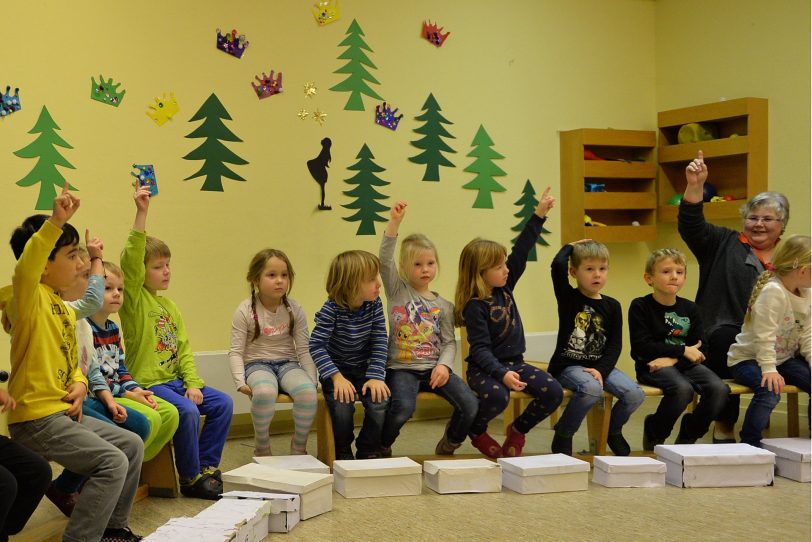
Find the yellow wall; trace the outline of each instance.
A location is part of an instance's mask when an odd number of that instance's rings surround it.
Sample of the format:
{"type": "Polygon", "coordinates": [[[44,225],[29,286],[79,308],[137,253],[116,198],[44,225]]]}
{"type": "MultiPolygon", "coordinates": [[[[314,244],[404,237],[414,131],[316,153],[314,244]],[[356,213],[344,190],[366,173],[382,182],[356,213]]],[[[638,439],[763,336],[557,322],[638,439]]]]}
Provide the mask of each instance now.
{"type": "MultiPolygon", "coordinates": [[[[33,210],[37,189],[15,186],[35,163],[11,154],[34,140],[30,133],[42,105],[46,105],[73,149],[61,152],[77,169],[62,171],[80,190],[83,203],[74,223],[105,238],[108,258],[117,259],[133,215],[129,170],[130,163],[154,163],[162,193],[154,200],[147,231],[167,241],[173,251],[173,282],[168,294],[181,306],[195,351],[226,349],[233,308],[248,294],[243,276],[252,253],[267,245],[287,251],[298,273],[293,294],[311,317],[325,299],[323,282],[329,260],[339,250],[361,248],[376,252],[380,237],[356,237],[357,224],[344,221],[348,170],[363,143],[368,144],[391,185],[382,189],[386,195],[411,202],[403,232],[423,231],[437,243],[444,268],[435,288],[447,297],[453,296],[458,251],[474,235],[509,243],[521,187],[529,177],[540,192],[547,183],[559,192],[558,131],[584,127],[655,129],[657,110],[743,96],[770,98],[771,130],[770,160],[771,186],[793,197],[793,231],[805,231],[809,213],[809,3],[799,0],[769,7],[757,1],[716,1],[713,14],[700,1],[596,0],[570,2],[527,0],[500,4],[482,0],[443,2],[420,0],[399,4],[369,0],[345,1],[341,22],[318,28],[303,1],[247,2],[144,2],[106,5],[41,1],[18,4],[4,42],[26,44],[26,56],[4,57],[1,85],[21,86],[23,110],[0,123],[1,199],[0,232],[8,232],[33,210]],[[235,119],[226,125],[245,142],[227,145],[251,164],[232,168],[249,182],[225,182],[225,193],[200,192],[202,178],[182,182],[202,164],[181,159],[202,142],[183,137],[200,124],[187,122],[213,91],[235,119]],[[338,45],[353,17],[358,19],[371,49],[378,92],[406,115],[396,133],[373,124],[374,101],[365,97],[366,113],[343,111],[348,95],[327,90],[345,78],[332,72],[343,65],[338,45]],[[454,169],[443,168],[441,183],[422,183],[423,166],[411,163],[414,120],[429,92],[434,93],[451,125],[454,169]],[[473,175],[463,172],[473,135],[482,123],[506,159],[498,163],[509,175],[500,179],[509,192],[495,195],[495,210],[471,209],[475,192],[460,189],[473,175]],[[333,138],[333,158],[327,190],[332,212],[315,212],[319,188],[306,172],[305,161],[316,156],[324,136],[333,138]],[[89,100],[90,77],[101,74],[122,82],[128,93],[118,109],[89,100]],[[160,128],[144,115],[148,101],[173,89],[182,109],[173,121],[160,128]],[[244,32],[252,44],[241,61],[214,49],[216,27],[244,32]],[[260,101],[248,86],[255,74],[272,69],[283,72],[285,93],[260,101]],[[440,50],[418,38],[423,17],[431,17],[453,33],[440,50]],[[295,116],[299,108],[317,106],[329,114],[325,126],[295,116]],[[301,87],[311,80],[320,88],[314,100],[305,98],[301,87]]],[[[540,261],[531,264],[516,294],[528,332],[558,328],[548,268],[559,240],[559,214],[553,210],[549,224],[551,247],[539,251],[540,261]]],[[[606,292],[626,304],[643,292],[641,261],[655,244],[612,245],[612,277],[606,292]]],[[[14,261],[8,249],[0,251],[0,275],[10,277],[14,261]]],[[[680,244],[669,224],[659,229],[665,244],[680,244]]],[[[1,343],[0,365],[7,366],[7,343],[1,343]]]]}

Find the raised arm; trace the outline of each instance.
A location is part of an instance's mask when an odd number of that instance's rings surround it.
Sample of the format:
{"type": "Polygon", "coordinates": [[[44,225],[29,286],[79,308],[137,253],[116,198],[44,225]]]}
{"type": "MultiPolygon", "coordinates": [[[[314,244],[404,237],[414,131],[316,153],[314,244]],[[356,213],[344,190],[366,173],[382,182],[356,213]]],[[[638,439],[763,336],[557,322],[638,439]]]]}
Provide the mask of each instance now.
{"type": "Polygon", "coordinates": [[[380,272],[387,298],[391,298],[397,295],[403,286],[402,281],[398,273],[397,265],[394,256],[396,245],[399,226],[405,215],[405,211],[407,204],[405,201],[400,201],[391,208],[390,217],[386,227],[379,251],[379,257],[381,264],[380,272]]]}
{"type": "Polygon", "coordinates": [[[513,289],[525,270],[529,253],[535,244],[540,234],[548,212],[554,206],[555,198],[550,195],[550,187],[547,187],[541,197],[532,216],[528,220],[524,228],[517,238],[507,259],[507,264],[509,273],[506,285],[510,288],[513,289]]]}

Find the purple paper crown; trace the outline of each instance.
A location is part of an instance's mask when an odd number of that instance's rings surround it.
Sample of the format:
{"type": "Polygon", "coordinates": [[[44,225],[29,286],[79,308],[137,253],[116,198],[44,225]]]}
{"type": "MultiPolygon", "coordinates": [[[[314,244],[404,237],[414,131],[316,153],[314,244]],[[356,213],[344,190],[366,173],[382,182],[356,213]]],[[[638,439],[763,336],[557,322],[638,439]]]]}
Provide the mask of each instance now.
{"type": "Polygon", "coordinates": [[[22,109],[19,98],[19,88],[15,88],[14,96],[10,92],[11,88],[9,84],[6,88],[5,94],[1,94],[2,99],[0,101],[0,117],[4,117],[22,109]]]}
{"type": "Polygon", "coordinates": [[[381,105],[376,106],[375,117],[375,122],[380,125],[392,130],[396,130],[400,121],[403,117],[403,114],[396,116],[399,109],[397,107],[393,110],[389,108],[385,102],[381,105]]]}
{"type": "Polygon", "coordinates": [[[270,75],[266,75],[263,71],[261,79],[258,75],[254,77],[259,83],[258,85],[253,82],[251,84],[260,100],[282,92],[282,74],[280,71],[274,80],[274,71],[270,70],[270,75]]]}
{"type": "Polygon", "coordinates": [[[220,33],[220,29],[217,29],[217,48],[237,58],[241,58],[249,44],[244,35],[237,35],[237,32],[234,28],[230,33],[222,34],[220,33]]]}

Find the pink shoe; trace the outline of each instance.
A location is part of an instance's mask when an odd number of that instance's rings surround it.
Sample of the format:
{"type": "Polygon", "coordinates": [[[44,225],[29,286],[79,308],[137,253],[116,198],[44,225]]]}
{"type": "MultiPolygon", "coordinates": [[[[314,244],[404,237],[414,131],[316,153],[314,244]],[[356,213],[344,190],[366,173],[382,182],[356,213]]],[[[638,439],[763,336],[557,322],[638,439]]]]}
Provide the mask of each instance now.
{"type": "Polygon", "coordinates": [[[483,454],[491,458],[496,458],[503,457],[502,448],[486,431],[481,434],[471,438],[472,445],[483,454]]]}
{"type": "Polygon", "coordinates": [[[521,456],[522,450],[525,444],[526,439],[524,434],[514,429],[512,423],[508,428],[506,438],[501,449],[504,457],[517,457],[521,456]]]}

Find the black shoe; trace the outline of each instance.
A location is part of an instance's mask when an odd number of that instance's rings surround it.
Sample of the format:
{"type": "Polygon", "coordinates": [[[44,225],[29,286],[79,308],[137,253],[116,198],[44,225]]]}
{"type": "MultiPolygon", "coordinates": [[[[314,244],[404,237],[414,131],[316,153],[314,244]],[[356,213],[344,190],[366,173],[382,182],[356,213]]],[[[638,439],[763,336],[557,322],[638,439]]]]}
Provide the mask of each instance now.
{"type": "Polygon", "coordinates": [[[392,456],[392,450],[391,446],[386,447],[382,446],[379,451],[379,457],[384,458],[391,458],[392,456]]]}
{"type": "Polygon", "coordinates": [[[347,448],[348,449],[344,449],[336,450],[336,460],[354,460],[355,458],[351,449],[347,448]]]}
{"type": "Polygon", "coordinates": [[[106,528],[103,534],[100,542],[139,542],[143,537],[136,535],[128,528],[106,528]]]}
{"type": "Polygon", "coordinates": [[[571,456],[573,455],[572,450],[572,436],[567,437],[560,434],[556,431],[551,445],[551,449],[552,453],[559,453],[571,456]]]}
{"type": "Polygon", "coordinates": [[[184,496],[209,500],[219,500],[223,489],[222,483],[209,474],[202,474],[190,482],[181,482],[180,487],[180,491],[184,496]]]}
{"type": "Polygon", "coordinates": [[[687,413],[683,415],[680,425],[680,429],[677,437],[674,444],[694,444],[698,438],[692,438],[690,435],[689,426],[691,417],[694,415],[690,413],[687,413]]]}
{"type": "Polygon", "coordinates": [[[715,444],[731,444],[736,443],[736,439],[734,438],[717,438],[714,436],[711,441],[715,444]]]}
{"type": "Polygon", "coordinates": [[[214,466],[207,466],[201,468],[201,474],[208,474],[214,478],[219,482],[222,483],[222,475],[221,470],[214,466]]]}
{"type": "MultiPolygon", "coordinates": [[[[378,459],[383,457],[380,451],[374,451],[370,452],[362,451],[356,451],[356,459],[378,459]]],[[[391,447],[390,450],[391,452],[391,447]]]]}
{"type": "Polygon", "coordinates": [[[630,446],[620,431],[609,435],[608,436],[607,443],[615,456],[628,456],[631,452],[630,446]]]}
{"type": "Polygon", "coordinates": [[[652,414],[646,416],[644,420],[643,443],[643,450],[649,452],[653,451],[655,446],[659,444],[663,444],[664,440],[656,437],[653,430],[654,415],[652,414]]]}

